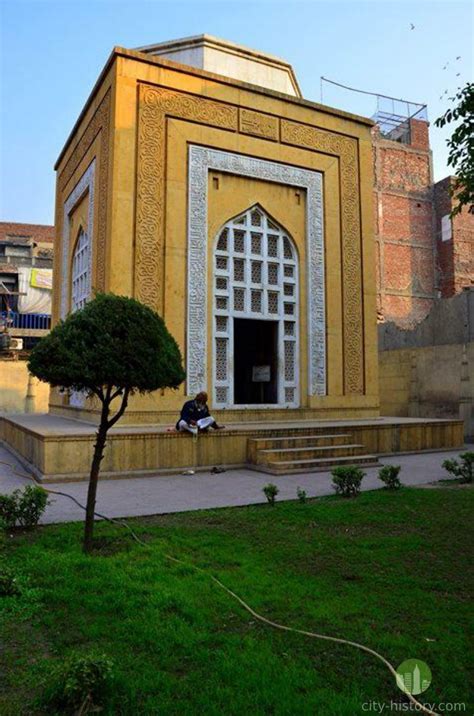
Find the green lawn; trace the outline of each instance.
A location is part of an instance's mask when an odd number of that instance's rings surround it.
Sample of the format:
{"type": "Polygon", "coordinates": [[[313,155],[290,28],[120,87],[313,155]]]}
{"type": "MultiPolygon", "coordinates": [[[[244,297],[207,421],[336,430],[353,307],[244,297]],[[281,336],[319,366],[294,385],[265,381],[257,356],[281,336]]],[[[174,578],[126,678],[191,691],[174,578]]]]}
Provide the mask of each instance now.
{"type": "Polygon", "coordinates": [[[134,715],[161,714],[304,714],[334,716],[364,714],[363,703],[405,700],[385,667],[374,658],[351,648],[274,630],[256,621],[203,574],[165,561],[163,554],[172,553],[214,574],[261,613],[285,624],[359,641],[379,651],[395,665],[413,656],[427,661],[433,673],[433,684],[421,698],[430,702],[465,702],[467,714],[473,712],[468,693],[468,655],[471,581],[473,490],[460,486],[435,489],[404,489],[399,492],[373,491],[351,500],[333,497],[301,503],[285,503],[129,520],[151,549],[140,547],[120,528],[104,524],[97,525],[98,551],[94,557],[85,557],[80,550],[81,525],[51,526],[3,540],[4,559],[27,578],[30,591],[20,598],[1,598],[3,643],[0,648],[0,715],[36,714],[31,702],[38,694],[40,680],[73,649],[86,652],[94,647],[114,659],[118,678],[117,696],[106,713],[134,715]]]}

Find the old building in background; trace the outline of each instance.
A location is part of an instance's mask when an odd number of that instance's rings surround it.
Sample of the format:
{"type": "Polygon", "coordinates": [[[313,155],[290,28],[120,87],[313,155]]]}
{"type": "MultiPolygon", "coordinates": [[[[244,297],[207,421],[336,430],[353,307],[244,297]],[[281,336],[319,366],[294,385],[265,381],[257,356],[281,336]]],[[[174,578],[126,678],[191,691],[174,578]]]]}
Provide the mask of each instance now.
{"type": "Polygon", "coordinates": [[[473,285],[474,269],[474,208],[465,207],[461,213],[451,218],[451,212],[456,203],[451,194],[454,177],[448,177],[434,184],[433,177],[427,106],[396,98],[347,86],[321,76],[321,95],[329,91],[332,104],[352,110],[356,107],[370,115],[375,123],[372,131],[374,171],[374,217],[376,250],[377,306],[379,322],[392,322],[402,329],[413,329],[429,314],[437,299],[450,297],[473,285]]]}
{"type": "Polygon", "coordinates": [[[38,381],[28,374],[26,361],[29,351],[40,338],[48,333],[51,324],[52,274],[55,230],[53,226],[8,222],[0,222],[0,413],[13,413],[47,411],[49,396],[49,386],[38,381]]]}
{"type": "Polygon", "coordinates": [[[455,201],[449,192],[454,178],[448,177],[434,185],[432,174],[432,161],[426,108],[410,105],[405,117],[389,112],[375,115],[376,126],[373,131],[375,235],[376,239],[377,305],[379,322],[392,321],[401,328],[412,329],[430,313],[436,298],[452,296],[474,283],[474,215],[467,206],[455,218],[450,216],[455,201]]]}
{"type": "Polygon", "coordinates": [[[436,256],[437,281],[438,295],[444,298],[449,298],[466,288],[474,286],[474,206],[469,207],[464,206],[461,212],[451,217],[451,213],[456,203],[453,193],[453,187],[455,183],[455,177],[449,176],[434,185],[436,256]]]}
{"type": "Polygon", "coordinates": [[[377,304],[379,320],[394,320],[398,325],[411,326],[422,320],[430,310],[435,296],[435,266],[433,220],[433,200],[431,162],[427,122],[423,119],[423,111],[418,111],[415,118],[386,113],[381,117],[375,117],[378,122],[373,130],[375,219],[377,281],[377,304]]]}
{"type": "Polygon", "coordinates": [[[54,226],[18,223],[0,222],[0,319],[3,334],[7,333],[13,340],[8,343],[4,340],[4,348],[12,350],[30,349],[37,339],[49,332],[51,320],[52,274],[53,264],[54,226]]]}

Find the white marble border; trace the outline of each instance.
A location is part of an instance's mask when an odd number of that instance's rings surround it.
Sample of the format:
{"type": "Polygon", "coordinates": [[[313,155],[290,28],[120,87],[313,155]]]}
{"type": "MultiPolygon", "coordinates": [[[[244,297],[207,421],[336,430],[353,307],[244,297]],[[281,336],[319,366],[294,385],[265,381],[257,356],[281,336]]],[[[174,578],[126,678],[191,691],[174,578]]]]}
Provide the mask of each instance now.
{"type": "Polygon", "coordinates": [[[87,230],[89,245],[89,265],[88,269],[89,295],[91,291],[93,246],[94,190],[95,168],[95,158],[88,167],[64,203],[63,212],[62,250],[61,263],[61,285],[60,308],[60,318],[64,319],[69,311],[70,277],[70,216],[74,208],[87,192],[89,193],[88,222],[87,230]]]}
{"type": "Polygon", "coordinates": [[[208,171],[212,170],[300,187],[307,191],[307,266],[309,373],[309,395],[326,395],[326,336],[325,313],[325,286],[322,191],[322,175],[318,172],[229,152],[190,145],[189,152],[188,190],[189,194],[188,219],[188,290],[187,313],[187,394],[191,395],[206,389],[207,377],[207,206],[208,171]]]}

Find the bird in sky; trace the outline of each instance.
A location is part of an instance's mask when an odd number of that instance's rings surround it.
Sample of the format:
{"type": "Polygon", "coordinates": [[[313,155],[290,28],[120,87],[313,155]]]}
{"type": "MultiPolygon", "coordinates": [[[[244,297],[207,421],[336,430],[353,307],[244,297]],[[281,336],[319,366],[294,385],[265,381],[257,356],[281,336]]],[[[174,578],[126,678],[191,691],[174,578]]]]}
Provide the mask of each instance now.
{"type": "Polygon", "coordinates": [[[413,30],[415,29],[415,25],[412,23],[410,23],[410,29],[413,30]]]}

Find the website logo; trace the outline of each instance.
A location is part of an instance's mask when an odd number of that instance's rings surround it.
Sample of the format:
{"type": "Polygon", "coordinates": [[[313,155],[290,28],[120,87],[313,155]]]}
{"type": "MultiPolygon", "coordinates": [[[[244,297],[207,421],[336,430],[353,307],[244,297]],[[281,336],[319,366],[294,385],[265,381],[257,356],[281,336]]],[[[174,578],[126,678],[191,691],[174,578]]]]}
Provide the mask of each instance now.
{"type": "Polygon", "coordinates": [[[430,668],[424,661],[417,659],[409,659],[404,661],[398,666],[396,680],[397,686],[405,693],[415,696],[422,693],[428,689],[432,680],[432,676],[430,668]]]}

